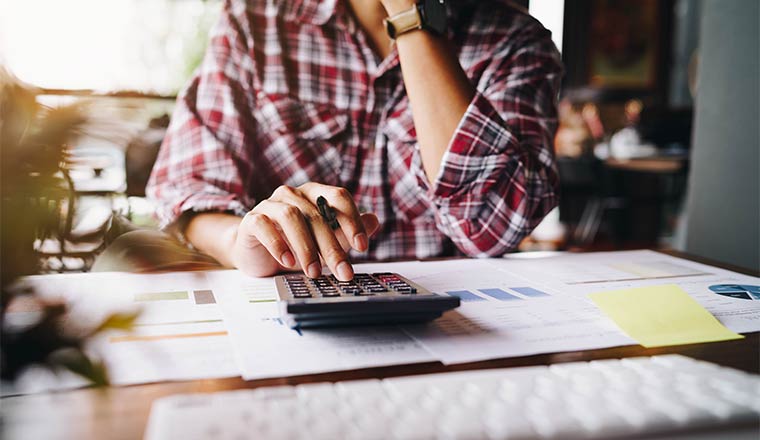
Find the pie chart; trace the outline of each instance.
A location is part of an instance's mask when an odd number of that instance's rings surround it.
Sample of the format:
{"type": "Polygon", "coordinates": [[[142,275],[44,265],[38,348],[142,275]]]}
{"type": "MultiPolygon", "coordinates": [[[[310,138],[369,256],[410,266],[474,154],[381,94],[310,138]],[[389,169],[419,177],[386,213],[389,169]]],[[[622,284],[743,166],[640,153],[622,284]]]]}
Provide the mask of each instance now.
{"type": "Polygon", "coordinates": [[[760,286],[754,285],[732,284],[719,284],[710,286],[709,289],[716,294],[732,298],[751,300],[760,300],[760,286]]]}

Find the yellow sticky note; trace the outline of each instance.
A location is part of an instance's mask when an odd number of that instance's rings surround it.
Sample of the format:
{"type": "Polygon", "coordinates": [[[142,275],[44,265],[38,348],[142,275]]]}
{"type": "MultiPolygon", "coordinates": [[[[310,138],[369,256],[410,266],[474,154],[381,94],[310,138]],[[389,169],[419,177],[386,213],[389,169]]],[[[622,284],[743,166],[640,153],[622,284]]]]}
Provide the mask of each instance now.
{"type": "Polygon", "coordinates": [[[676,285],[662,285],[657,286],[626,289],[588,294],[592,301],[620,327],[627,335],[646,348],[675,345],[740,339],[744,336],[735,333],[726,328],[708,311],[676,285]]]}

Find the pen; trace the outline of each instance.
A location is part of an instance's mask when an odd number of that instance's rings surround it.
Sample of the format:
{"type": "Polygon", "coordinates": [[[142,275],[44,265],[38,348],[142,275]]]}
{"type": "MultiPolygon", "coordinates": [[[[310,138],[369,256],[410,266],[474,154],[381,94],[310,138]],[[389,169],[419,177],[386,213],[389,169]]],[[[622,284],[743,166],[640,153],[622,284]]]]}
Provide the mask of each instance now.
{"type": "Polygon", "coordinates": [[[339,228],[339,224],[336,218],[335,212],[329,205],[327,201],[322,195],[317,198],[317,206],[322,217],[326,221],[330,228],[334,230],[339,228]]]}

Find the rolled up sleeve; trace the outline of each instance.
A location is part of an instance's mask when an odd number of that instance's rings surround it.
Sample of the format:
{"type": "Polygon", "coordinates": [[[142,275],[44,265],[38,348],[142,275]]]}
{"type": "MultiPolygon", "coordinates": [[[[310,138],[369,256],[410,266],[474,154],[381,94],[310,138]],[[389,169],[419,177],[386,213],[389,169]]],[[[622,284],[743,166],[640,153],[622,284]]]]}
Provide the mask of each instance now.
{"type": "Polygon", "coordinates": [[[431,185],[424,173],[418,149],[413,157],[419,185],[425,189],[436,212],[436,225],[465,254],[476,257],[497,256],[514,249],[558,202],[558,177],[553,151],[553,139],[557,125],[556,104],[562,68],[558,53],[547,31],[540,29],[503,42],[491,55],[489,63],[477,86],[477,91],[459,123],[443,157],[439,173],[431,185]]]}
{"type": "Polygon", "coordinates": [[[253,139],[255,127],[251,114],[253,94],[249,92],[250,74],[245,65],[245,38],[235,32],[240,26],[227,3],[216,26],[212,31],[208,49],[200,66],[194,74],[188,86],[180,93],[165,137],[146,189],[147,196],[155,201],[161,227],[165,229],[175,225],[185,213],[211,211],[232,213],[243,215],[254,203],[246,193],[251,173],[250,151],[244,147],[253,139]]]}

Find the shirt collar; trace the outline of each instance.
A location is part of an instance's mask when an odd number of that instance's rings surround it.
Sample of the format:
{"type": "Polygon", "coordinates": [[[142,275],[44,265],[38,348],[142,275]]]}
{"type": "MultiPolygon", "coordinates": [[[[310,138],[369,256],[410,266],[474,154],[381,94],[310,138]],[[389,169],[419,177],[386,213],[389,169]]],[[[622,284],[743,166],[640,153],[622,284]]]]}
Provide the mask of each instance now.
{"type": "Polygon", "coordinates": [[[339,3],[342,3],[338,0],[287,0],[281,3],[281,10],[284,18],[289,21],[295,21],[319,25],[323,25],[335,14],[339,3]]]}

